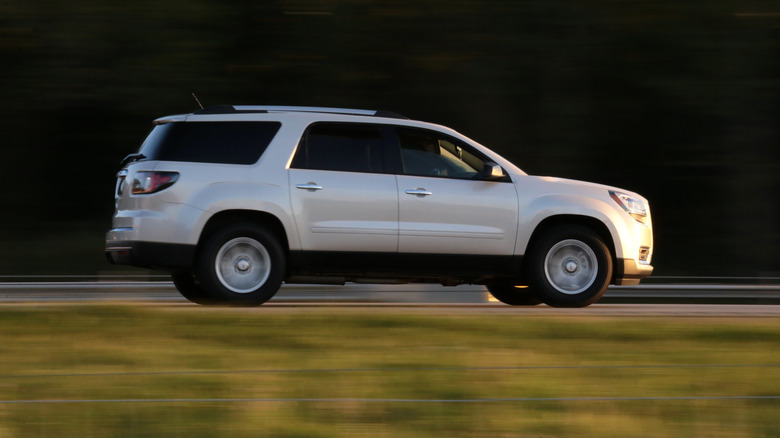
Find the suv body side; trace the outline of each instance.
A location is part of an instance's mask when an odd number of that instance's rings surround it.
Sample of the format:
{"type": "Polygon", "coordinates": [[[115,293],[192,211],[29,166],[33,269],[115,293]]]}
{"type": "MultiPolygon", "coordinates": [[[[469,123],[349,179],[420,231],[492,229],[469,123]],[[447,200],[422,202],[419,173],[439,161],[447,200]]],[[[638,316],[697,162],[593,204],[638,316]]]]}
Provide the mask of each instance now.
{"type": "Polygon", "coordinates": [[[314,276],[326,282],[330,275],[338,281],[383,280],[431,281],[453,284],[464,282],[483,282],[496,277],[518,278],[523,256],[532,250],[536,237],[547,229],[563,223],[581,224],[591,227],[605,240],[615,263],[612,284],[634,284],[652,272],[652,224],[649,211],[642,223],[617,206],[610,194],[617,190],[648,203],[637,194],[596,184],[554,178],[530,176],[494,152],[449,128],[424,122],[377,117],[319,113],[285,113],[283,118],[273,112],[240,114],[192,114],[158,119],[155,124],[182,123],[259,122],[278,123],[280,127],[258,160],[253,165],[140,159],[127,165],[118,184],[112,229],[107,234],[107,254],[111,262],[177,271],[193,267],[199,247],[213,222],[228,215],[258,218],[257,213],[272,223],[290,258],[286,281],[311,281],[314,276]],[[307,131],[316,124],[346,124],[374,126],[382,131],[384,169],[367,174],[359,172],[296,168],[292,163],[307,131]],[[489,162],[497,163],[506,174],[502,180],[459,179],[428,175],[405,174],[400,161],[398,140],[401,130],[423,130],[451,139],[489,162]],[[130,182],[141,172],[177,172],[175,189],[140,195],[131,193],[130,182]],[[334,254],[348,259],[331,264],[334,254]]]}

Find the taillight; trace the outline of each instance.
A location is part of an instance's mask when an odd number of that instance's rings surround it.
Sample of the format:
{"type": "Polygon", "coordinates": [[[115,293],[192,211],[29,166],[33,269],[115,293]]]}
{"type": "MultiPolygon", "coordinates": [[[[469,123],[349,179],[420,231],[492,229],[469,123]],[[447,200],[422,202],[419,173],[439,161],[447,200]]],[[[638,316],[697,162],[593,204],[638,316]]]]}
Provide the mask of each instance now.
{"type": "Polygon", "coordinates": [[[177,181],[179,174],[176,172],[137,172],[134,176],[132,184],[132,194],[149,194],[161,191],[171,186],[177,181]]]}
{"type": "Polygon", "coordinates": [[[117,181],[115,191],[115,196],[120,197],[123,193],[125,188],[126,182],[126,177],[128,173],[127,169],[122,169],[117,175],[117,181]]]}

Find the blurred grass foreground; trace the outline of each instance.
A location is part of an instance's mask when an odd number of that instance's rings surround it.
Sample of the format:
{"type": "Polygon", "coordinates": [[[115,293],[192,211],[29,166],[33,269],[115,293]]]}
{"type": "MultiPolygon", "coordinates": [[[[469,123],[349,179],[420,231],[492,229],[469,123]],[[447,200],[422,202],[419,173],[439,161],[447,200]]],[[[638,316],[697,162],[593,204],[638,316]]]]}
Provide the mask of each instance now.
{"type": "Polygon", "coordinates": [[[313,309],[307,308],[236,310],[208,310],[187,306],[56,305],[52,306],[4,306],[0,320],[0,437],[100,436],[277,437],[427,437],[516,436],[599,437],[606,436],[725,437],[780,436],[780,369],[776,341],[780,336],[780,321],[770,318],[735,319],[659,318],[549,318],[503,315],[409,314],[408,310],[313,309]]]}

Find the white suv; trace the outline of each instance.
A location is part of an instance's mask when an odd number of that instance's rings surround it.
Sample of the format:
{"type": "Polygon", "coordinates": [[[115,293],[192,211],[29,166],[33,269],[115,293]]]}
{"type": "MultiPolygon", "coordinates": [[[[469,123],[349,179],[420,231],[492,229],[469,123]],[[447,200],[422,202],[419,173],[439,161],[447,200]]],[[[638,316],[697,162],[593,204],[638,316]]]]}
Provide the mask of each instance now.
{"type": "Polygon", "coordinates": [[[138,152],[125,158],[118,176],[112,229],[107,233],[106,254],[110,262],[170,271],[177,289],[191,301],[204,304],[259,305],[273,297],[282,283],[399,283],[484,284],[499,301],[514,305],[586,306],[598,300],[610,284],[634,285],[652,272],[652,225],[647,201],[637,193],[590,183],[528,175],[489,149],[446,127],[407,119],[394,113],[332,108],[260,106],[218,106],[188,114],[159,118],[138,152]]]}

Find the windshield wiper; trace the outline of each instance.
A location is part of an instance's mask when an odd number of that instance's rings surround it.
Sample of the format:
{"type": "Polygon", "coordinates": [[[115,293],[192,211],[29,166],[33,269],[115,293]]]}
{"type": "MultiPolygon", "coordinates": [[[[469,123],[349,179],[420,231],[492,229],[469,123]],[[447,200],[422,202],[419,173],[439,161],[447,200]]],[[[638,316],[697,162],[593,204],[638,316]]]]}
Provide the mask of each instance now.
{"type": "Polygon", "coordinates": [[[120,166],[122,168],[124,168],[127,164],[147,158],[146,156],[140,153],[134,153],[127,156],[121,161],[120,166]]]}

